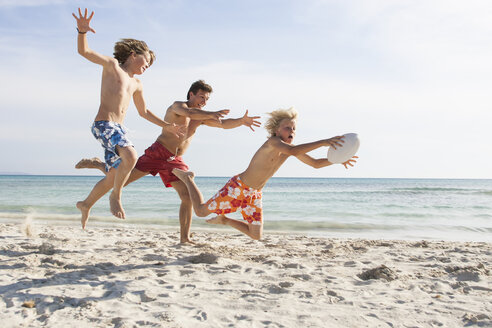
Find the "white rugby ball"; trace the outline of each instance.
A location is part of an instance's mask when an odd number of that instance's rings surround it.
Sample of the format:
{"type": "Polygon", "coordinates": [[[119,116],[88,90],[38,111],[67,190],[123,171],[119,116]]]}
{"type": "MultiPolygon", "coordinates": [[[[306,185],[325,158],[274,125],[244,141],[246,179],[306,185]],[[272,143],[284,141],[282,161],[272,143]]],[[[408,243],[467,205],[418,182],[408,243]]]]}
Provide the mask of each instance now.
{"type": "Polygon", "coordinates": [[[360,142],[357,133],[348,133],[343,135],[344,136],[342,146],[336,146],[336,149],[329,147],[327,155],[327,159],[332,163],[337,164],[343,163],[350,159],[355,155],[359,148],[360,142]]]}

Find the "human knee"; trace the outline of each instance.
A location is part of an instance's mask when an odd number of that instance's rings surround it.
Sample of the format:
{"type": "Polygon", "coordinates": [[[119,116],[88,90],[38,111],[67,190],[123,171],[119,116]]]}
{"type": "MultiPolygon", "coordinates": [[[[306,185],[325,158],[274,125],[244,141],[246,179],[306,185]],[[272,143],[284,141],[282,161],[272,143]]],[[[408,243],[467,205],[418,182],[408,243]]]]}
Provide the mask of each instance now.
{"type": "Polygon", "coordinates": [[[175,181],[171,182],[172,187],[175,189],[179,196],[182,204],[189,205],[191,206],[192,203],[190,195],[188,190],[186,186],[183,182],[178,180],[179,181],[175,181]]]}
{"type": "Polygon", "coordinates": [[[193,204],[191,198],[190,199],[189,195],[179,195],[180,197],[181,203],[181,207],[185,207],[190,208],[191,211],[193,207],[193,204]]]}
{"type": "Polygon", "coordinates": [[[119,155],[122,159],[124,161],[130,164],[135,165],[138,159],[138,155],[134,147],[121,147],[123,148],[119,148],[119,155]]]}
{"type": "Polygon", "coordinates": [[[182,203],[192,204],[191,203],[191,198],[189,193],[187,189],[186,188],[182,190],[177,191],[182,203]]]}

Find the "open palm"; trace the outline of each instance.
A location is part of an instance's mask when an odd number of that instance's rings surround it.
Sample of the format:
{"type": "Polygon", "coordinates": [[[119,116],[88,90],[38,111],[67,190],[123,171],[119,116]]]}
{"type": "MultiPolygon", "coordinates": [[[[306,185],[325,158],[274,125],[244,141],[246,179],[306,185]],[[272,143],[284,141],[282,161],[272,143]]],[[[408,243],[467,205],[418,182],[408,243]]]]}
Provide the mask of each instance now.
{"type": "Polygon", "coordinates": [[[83,16],[80,8],[78,8],[79,17],[77,17],[73,12],[72,14],[75,19],[76,19],[77,23],[77,28],[80,33],[84,33],[90,31],[94,33],[96,33],[94,29],[90,27],[90,22],[92,18],[94,15],[94,11],[92,11],[89,17],[87,17],[88,13],[88,11],[86,7],[83,16]]]}

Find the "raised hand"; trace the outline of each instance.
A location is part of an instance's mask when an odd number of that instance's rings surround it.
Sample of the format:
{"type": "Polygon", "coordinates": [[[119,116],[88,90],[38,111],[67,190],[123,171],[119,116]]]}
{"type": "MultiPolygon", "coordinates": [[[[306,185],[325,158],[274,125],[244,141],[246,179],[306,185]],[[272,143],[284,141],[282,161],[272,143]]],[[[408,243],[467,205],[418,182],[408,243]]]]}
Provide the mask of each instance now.
{"type": "Polygon", "coordinates": [[[256,120],[260,118],[260,116],[254,116],[252,117],[248,116],[248,111],[247,109],[243,117],[242,118],[243,125],[247,126],[253,131],[254,131],[253,127],[260,127],[262,123],[256,120]]]}
{"type": "Polygon", "coordinates": [[[94,15],[94,11],[92,11],[89,17],[87,17],[88,11],[86,7],[83,16],[80,8],[78,8],[79,17],[77,17],[73,12],[72,14],[75,19],[76,19],[77,23],[77,28],[80,34],[81,33],[85,33],[89,31],[96,33],[94,29],[90,27],[90,22],[92,18],[94,15]]]}
{"type": "Polygon", "coordinates": [[[353,156],[352,158],[341,164],[347,169],[348,169],[347,165],[351,166],[352,167],[355,165],[352,165],[356,163],[356,159],[358,159],[358,156],[353,156]]]}

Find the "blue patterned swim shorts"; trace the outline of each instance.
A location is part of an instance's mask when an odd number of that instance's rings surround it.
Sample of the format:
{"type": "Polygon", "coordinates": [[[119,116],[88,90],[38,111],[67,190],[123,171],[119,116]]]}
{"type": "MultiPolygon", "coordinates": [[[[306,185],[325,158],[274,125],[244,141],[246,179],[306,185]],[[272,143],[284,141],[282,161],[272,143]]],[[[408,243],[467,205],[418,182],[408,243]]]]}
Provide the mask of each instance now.
{"type": "Polygon", "coordinates": [[[112,167],[117,168],[121,161],[121,159],[117,152],[116,146],[124,147],[133,146],[132,142],[128,139],[126,135],[128,131],[125,127],[117,123],[109,121],[95,121],[91,129],[94,136],[101,144],[105,150],[105,154],[106,172],[112,167]]]}

